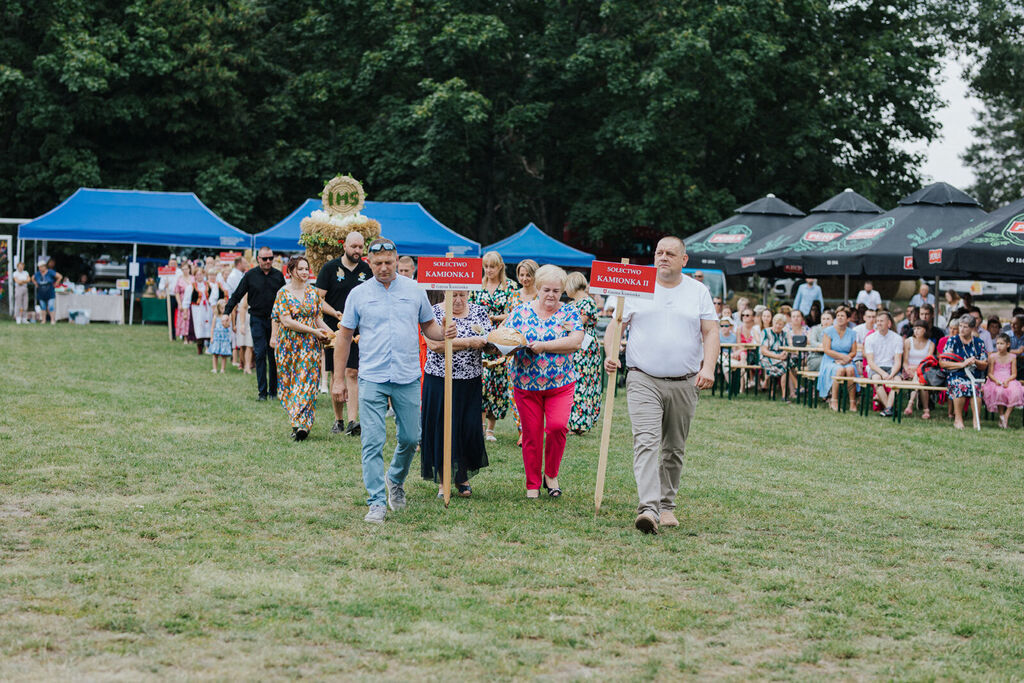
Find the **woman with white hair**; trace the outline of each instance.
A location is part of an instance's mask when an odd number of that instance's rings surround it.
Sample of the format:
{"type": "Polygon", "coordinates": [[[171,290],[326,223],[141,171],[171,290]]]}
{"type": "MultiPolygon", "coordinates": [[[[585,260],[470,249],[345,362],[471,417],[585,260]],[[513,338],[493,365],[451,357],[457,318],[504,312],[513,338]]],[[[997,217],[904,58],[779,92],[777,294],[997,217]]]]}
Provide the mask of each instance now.
{"type": "Polygon", "coordinates": [[[763,332],[760,350],[760,364],[765,373],[766,388],[777,379],[780,383],[783,398],[788,401],[786,374],[788,369],[788,353],[780,348],[786,345],[787,341],[785,330],[786,318],[784,314],[778,313],[772,317],[770,327],[763,332]]]}
{"type": "Polygon", "coordinates": [[[582,343],[584,332],[577,309],[572,304],[561,304],[560,299],[567,280],[566,272],[554,265],[545,265],[537,270],[533,278],[537,292],[536,298],[513,309],[504,322],[504,326],[517,330],[525,336],[528,345],[515,352],[510,370],[514,399],[522,422],[522,448],[528,498],[537,498],[542,484],[551,497],[560,497],[562,493],[557,479],[565,445],[569,418],[578,374],[572,356],[582,343]]]}
{"type": "Polygon", "coordinates": [[[573,355],[579,378],[576,383],[573,404],[568,427],[575,434],[582,435],[591,429],[599,416],[601,401],[601,352],[596,340],[596,324],[599,313],[598,307],[588,293],[589,285],[585,276],[579,272],[568,273],[566,284],[566,292],[571,304],[578,311],[585,335],[590,336],[590,341],[573,355]]]}
{"type": "MultiPolygon", "coordinates": [[[[516,303],[518,287],[506,274],[504,261],[498,252],[490,251],[483,255],[483,289],[469,293],[468,303],[483,306],[487,311],[492,325],[497,326],[503,322],[516,303]]],[[[482,416],[484,423],[484,437],[486,441],[496,441],[494,430],[496,421],[505,417],[508,413],[510,393],[508,369],[501,356],[484,352],[482,416]]]]}
{"type": "MultiPolygon", "coordinates": [[[[940,366],[947,371],[947,390],[953,404],[954,425],[956,429],[964,429],[963,413],[965,404],[975,391],[980,394],[981,387],[972,387],[972,381],[967,374],[968,368],[975,378],[985,378],[987,368],[987,354],[984,342],[973,334],[978,322],[973,315],[967,314],[960,317],[958,323],[958,335],[949,337],[939,358],[940,366]]],[[[976,407],[972,401],[972,415],[976,407]]],[[[976,419],[981,415],[974,415],[976,419]]]]}

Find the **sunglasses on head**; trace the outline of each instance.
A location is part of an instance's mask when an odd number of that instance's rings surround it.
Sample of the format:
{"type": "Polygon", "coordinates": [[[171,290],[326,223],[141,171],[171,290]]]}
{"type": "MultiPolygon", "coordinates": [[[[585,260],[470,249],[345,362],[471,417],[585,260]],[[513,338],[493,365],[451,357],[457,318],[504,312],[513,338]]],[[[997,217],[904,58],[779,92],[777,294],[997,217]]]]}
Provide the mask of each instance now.
{"type": "Polygon", "coordinates": [[[376,253],[382,251],[395,251],[396,249],[395,244],[388,242],[383,242],[374,244],[369,247],[369,253],[376,253]]]}

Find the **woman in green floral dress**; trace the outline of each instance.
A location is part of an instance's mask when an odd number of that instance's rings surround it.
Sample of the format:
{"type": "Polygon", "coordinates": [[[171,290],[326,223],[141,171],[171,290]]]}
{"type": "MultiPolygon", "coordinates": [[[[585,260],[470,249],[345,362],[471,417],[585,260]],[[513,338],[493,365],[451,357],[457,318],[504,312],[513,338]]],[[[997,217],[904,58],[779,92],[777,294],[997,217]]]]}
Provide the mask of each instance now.
{"type": "MultiPolygon", "coordinates": [[[[516,294],[518,289],[514,281],[507,278],[503,259],[496,251],[486,252],[483,258],[483,289],[469,293],[469,301],[486,307],[492,323],[497,328],[518,301],[516,294]]],[[[494,363],[504,359],[499,355],[493,355],[485,353],[483,357],[484,361],[483,380],[483,419],[485,423],[485,440],[495,442],[494,429],[496,420],[504,418],[508,414],[510,392],[508,370],[504,362],[494,363]]]]}
{"type": "MultiPolygon", "coordinates": [[[[760,364],[765,373],[765,389],[775,378],[781,378],[786,374],[788,367],[788,353],[781,349],[787,344],[787,338],[784,329],[786,318],[782,313],[777,313],[772,319],[771,327],[763,332],[762,343],[760,349],[760,364]]],[[[787,381],[783,378],[781,381],[782,397],[788,401],[786,389],[787,381]]]]}
{"type": "Polygon", "coordinates": [[[600,413],[601,401],[601,352],[596,337],[596,326],[599,310],[592,298],[588,294],[589,285],[583,274],[578,272],[569,273],[566,288],[566,293],[572,304],[578,310],[585,334],[592,338],[590,342],[574,353],[574,360],[579,378],[575,384],[574,401],[568,425],[569,429],[577,434],[584,434],[593,427],[600,413]]]}

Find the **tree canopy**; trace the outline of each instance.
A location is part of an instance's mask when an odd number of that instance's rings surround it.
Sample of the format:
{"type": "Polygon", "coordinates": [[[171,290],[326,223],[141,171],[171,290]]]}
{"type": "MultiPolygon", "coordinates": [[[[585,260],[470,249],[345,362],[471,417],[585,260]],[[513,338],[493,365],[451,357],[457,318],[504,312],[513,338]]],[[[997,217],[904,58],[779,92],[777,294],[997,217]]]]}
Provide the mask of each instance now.
{"type": "Polygon", "coordinates": [[[639,225],[680,234],[692,233],[769,191],[804,209],[849,186],[885,206],[918,186],[920,160],[905,144],[936,137],[934,76],[946,47],[932,3],[919,0],[864,1],[786,0],[539,0],[496,3],[477,0],[224,0],[216,3],[193,0],[0,0],[5,29],[0,42],[0,214],[37,216],[81,186],[194,191],[226,220],[251,231],[265,230],[340,171],[362,179],[371,199],[420,201],[444,223],[487,244],[533,221],[552,233],[570,226],[581,241],[621,239],[639,225]]]}

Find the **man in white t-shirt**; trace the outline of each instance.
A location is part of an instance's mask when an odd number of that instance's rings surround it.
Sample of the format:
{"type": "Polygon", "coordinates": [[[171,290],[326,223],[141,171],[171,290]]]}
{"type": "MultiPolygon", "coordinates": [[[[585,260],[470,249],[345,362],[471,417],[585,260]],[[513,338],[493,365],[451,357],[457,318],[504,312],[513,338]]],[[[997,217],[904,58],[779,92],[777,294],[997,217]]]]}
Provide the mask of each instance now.
{"type": "MultiPolygon", "coordinates": [[[[892,316],[886,311],[878,311],[875,322],[875,333],[867,336],[864,345],[864,355],[867,363],[869,379],[894,380],[901,371],[904,341],[901,336],[891,330],[892,316]]],[[[885,408],[879,415],[890,418],[893,413],[893,403],[896,395],[895,391],[887,391],[879,384],[875,389],[875,397],[885,408]]]]}
{"type": "Polygon", "coordinates": [[[875,328],[876,312],[869,309],[864,312],[864,319],[862,323],[854,327],[856,344],[857,344],[854,360],[855,365],[858,369],[862,366],[859,361],[862,361],[864,357],[864,346],[866,338],[873,332],[875,328]]]}
{"type": "Polygon", "coordinates": [[[869,280],[865,280],[862,291],[859,292],[855,304],[859,305],[863,303],[870,310],[877,310],[881,305],[881,298],[879,293],[873,289],[873,283],[869,280]]]}
{"type": "MultiPolygon", "coordinates": [[[[720,348],[718,322],[711,296],[707,286],[681,273],[688,259],[683,241],[676,237],[664,237],[658,243],[654,256],[657,278],[654,299],[626,298],[621,325],[630,331],[626,351],[628,407],[634,440],[634,471],[639,499],[635,528],[645,533],[656,534],[660,526],[678,526],[675,500],[683,467],[686,440],[701,389],[710,388],[714,382],[714,370],[720,348]]],[[[620,366],[618,349],[609,348],[616,334],[605,333],[606,369],[609,373],[620,366]]]]}

